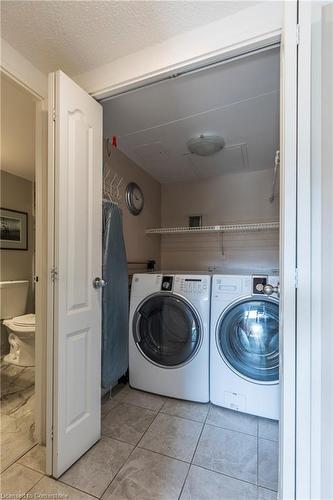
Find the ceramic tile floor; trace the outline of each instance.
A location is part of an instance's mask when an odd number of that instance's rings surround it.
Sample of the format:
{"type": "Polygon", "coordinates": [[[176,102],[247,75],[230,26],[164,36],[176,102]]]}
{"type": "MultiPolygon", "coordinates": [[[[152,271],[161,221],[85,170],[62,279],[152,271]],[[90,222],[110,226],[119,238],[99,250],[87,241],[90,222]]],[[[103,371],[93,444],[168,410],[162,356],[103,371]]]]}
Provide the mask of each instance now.
{"type": "Polygon", "coordinates": [[[93,447],[57,481],[42,475],[43,465],[43,449],[37,446],[2,474],[2,493],[17,493],[16,499],[28,493],[27,498],[37,498],[40,494],[57,495],[67,499],[154,500],[273,500],[277,499],[278,426],[276,422],[230,411],[207,404],[185,402],[145,393],[122,386],[114,391],[112,399],[104,398],[102,402],[102,439],[93,447]]]}
{"type": "Polygon", "coordinates": [[[2,471],[19,458],[34,446],[36,442],[34,435],[34,368],[26,367],[26,368],[4,363],[1,359],[0,370],[1,402],[1,407],[0,414],[1,418],[0,433],[0,451],[1,471],[2,471]]]}

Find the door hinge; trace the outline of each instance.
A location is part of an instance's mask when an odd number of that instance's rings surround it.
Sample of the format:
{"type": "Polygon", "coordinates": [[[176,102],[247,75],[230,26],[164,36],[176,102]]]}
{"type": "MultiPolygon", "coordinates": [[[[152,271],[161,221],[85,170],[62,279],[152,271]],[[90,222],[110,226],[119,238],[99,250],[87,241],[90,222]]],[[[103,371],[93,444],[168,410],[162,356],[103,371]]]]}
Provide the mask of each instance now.
{"type": "Polygon", "coordinates": [[[299,275],[297,267],[295,270],[295,287],[297,290],[298,286],[299,280],[299,275]]]}
{"type": "Polygon", "coordinates": [[[51,440],[55,439],[54,438],[54,431],[52,426],[51,431],[51,440]]]}
{"type": "Polygon", "coordinates": [[[51,280],[54,282],[57,278],[58,276],[58,272],[56,268],[57,267],[52,267],[50,271],[51,280]]]}
{"type": "Polygon", "coordinates": [[[56,119],[56,111],[54,108],[52,111],[52,119],[55,123],[56,119]]]}
{"type": "Polygon", "coordinates": [[[300,26],[298,23],[296,26],[296,45],[299,45],[300,43],[300,26]]]}

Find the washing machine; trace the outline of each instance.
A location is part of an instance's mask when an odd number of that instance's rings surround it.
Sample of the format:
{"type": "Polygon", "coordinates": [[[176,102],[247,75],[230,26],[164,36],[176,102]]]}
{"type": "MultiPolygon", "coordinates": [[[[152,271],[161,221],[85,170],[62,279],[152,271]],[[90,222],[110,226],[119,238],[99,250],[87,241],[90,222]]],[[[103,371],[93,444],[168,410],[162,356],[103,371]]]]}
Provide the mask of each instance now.
{"type": "Polygon", "coordinates": [[[130,305],[129,350],[129,377],[130,387],[170,397],[199,402],[209,402],[209,332],[211,281],[210,275],[162,274],[134,274],[132,284],[130,305]]]}
{"type": "Polygon", "coordinates": [[[210,399],[213,404],[246,413],[277,420],[279,416],[279,302],[277,297],[265,295],[263,288],[268,284],[277,286],[279,281],[278,276],[256,275],[214,275],[212,281],[211,318],[210,373],[210,399]]]}

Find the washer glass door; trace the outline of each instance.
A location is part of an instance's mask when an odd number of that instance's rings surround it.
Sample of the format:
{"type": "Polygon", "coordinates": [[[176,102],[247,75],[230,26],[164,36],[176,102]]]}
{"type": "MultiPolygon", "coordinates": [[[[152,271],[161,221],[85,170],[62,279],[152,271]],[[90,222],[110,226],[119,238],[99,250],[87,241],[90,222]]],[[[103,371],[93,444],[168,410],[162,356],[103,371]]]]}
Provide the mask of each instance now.
{"type": "Polygon", "coordinates": [[[144,356],[153,363],[163,367],[175,367],[187,363],[196,353],[200,345],[201,339],[201,330],[199,317],[195,309],[183,298],[170,293],[162,292],[149,297],[140,305],[133,318],[133,332],[135,341],[138,347],[144,356]]]}
{"type": "Polygon", "coordinates": [[[265,298],[247,297],[232,304],[223,312],[217,325],[216,336],[217,346],[222,357],[232,370],[242,377],[257,383],[277,383],[279,379],[279,308],[277,300],[265,298]]]}

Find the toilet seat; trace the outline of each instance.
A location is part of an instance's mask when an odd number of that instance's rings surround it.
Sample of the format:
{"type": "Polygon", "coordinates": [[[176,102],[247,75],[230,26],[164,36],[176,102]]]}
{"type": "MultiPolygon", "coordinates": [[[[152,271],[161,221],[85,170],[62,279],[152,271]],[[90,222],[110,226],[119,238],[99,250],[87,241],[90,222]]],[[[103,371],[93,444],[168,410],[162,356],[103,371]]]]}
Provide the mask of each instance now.
{"type": "Polygon", "coordinates": [[[24,336],[24,334],[31,334],[35,332],[35,314],[26,314],[26,315],[15,317],[11,319],[3,321],[3,324],[8,327],[12,331],[18,333],[24,336]]]}
{"type": "Polygon", "coordinates": [[[25,314],[27,315],[18,316],[13,318],[12,320],[14,325],[20,327],[20,326],[25,327],[35,327],[35,314],[25,314]]]}

